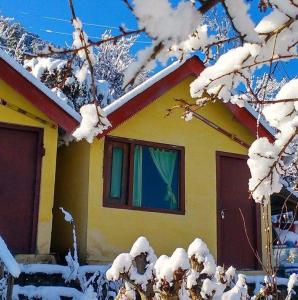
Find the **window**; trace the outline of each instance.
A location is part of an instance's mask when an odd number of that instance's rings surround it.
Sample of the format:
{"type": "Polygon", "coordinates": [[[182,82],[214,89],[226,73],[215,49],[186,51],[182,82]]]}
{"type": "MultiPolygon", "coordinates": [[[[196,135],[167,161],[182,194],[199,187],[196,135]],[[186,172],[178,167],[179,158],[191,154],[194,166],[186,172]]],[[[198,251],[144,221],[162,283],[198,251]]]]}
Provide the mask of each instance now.
{"type": "Polygon", "coordinates": [[[105,144],[104,173],[104,206],[144,210],[164,212],[184,213],[184,148],[177,146],[160,144],[128,139],[112,137],[106,137],[105,144]]]}

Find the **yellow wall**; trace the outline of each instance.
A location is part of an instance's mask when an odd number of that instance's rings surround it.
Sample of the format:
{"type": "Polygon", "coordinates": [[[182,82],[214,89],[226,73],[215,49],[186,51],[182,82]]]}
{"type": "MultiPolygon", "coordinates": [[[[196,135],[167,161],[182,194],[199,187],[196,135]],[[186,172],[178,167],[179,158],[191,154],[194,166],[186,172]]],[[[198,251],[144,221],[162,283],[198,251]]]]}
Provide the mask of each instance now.
{"type": "MultiPolygon", "coordinates": [[[[173,113],[170,117],[164,118],[166,109],[175,105],[174,98],[180,98],[189,99],[189,85],[191,78],[170,90],[126,122],[111,132],[111,135],[116,136],[184,146],[186,163],[185,191],[186,215],[180,215],[107,208],[102,207],[102,189],[103,185],[102,178],[104,139],[96,140],[91,146],[90,168],[89,173],[90,182],[89,189],[88,226],[88,236],[87,247],[88,261],[110,261],[120,252],[129,250],[132,244],[138,236],[143,235],[147,237],[158,254],[171,254],[176,247],[186,247],[196,237],[200,237],[206,241],[212,252],[216,256],[216,243],[217,239],[216,224],[216,164],[215,155],[216,151],[223,151],[235,153],[246,154],[247,150],[220,133],[201,122],[195,119],[190,122],[186,122],[180,118],[181,111],[173,113]]],[[[208,105],[199,112],[249,143],[254,140],[252,135],[234,119],[230,112],[220,103],[208,105]]]]}
{"type": "MultiPolygon", "coordinates": [[[[52,225],[52,211],[54,195],[55,170],[56,160],[57,140],[58,132],[57,128],[52,128],[15,111],[1,105],[0,106],[0,122],[44,128],[44,139],[45,155],[42,160],[40,195],[39,212],[38,218],[37,249],[37,254],[49,254],[50,250],[50,246],[52,225]]],[[[46,115],[41,112],[11,87],[4,82],[0,80],[0,97],[37,116],[45,120],[50,121],[46,115]]]]}
{"type": "MultiPolygon", "coordinates": [[[[81,142],[72,144],[59,150],[58,171],[61,167],[61,184],[57,185],[63,204],[73,210],[74,214],[83,213],[77,219],[87,216],[87,224],[82,224],[84,228],[78,229],[83,233],[80,239],[84,241],[81,250],[89,263],[111,261],[121,252],[129,250],[133,242],[141,235],[146,236],[158,254],[171,254],[176,247],[187,247],[194,238],[199,237],[205,240],[214,255],[216,255],[217,234],[216,229],[216,151],[223,151],[242,154],[247,154],[247,150],[243,147],[222,134],[196,119],[186,122],[181,119],[181,111],[176,111],[170,117],[164,118],[166,110],[175,104],[173,98],[182,98],[190,100],[189,93],[189,84],[193,78],[189,78],[163,95],[156,101],[151,104],[111,132],[110,135],[143,140],[185,146],[185,189],[186,215],[181,215],[110,208],[103,207],[102,202],[103,176],[103,159],[104,139],[96,140],[89,146],[81,142]],[[84,187],[74,184],[75,178],[84,176],[81,183],[84,187]],[[79,159],[80,163],[74,170],[72,164],[77,164],[79,159]],[[88,205],[84,203],[88,197],[88,205]],[[66,176],[69,171],[72,176],[66,176]],[[82,208],[79,203],[84,202],[82,208]]],[[[249,131],[237,122],[229,111],[220,103],[208,105],[200,110],[200,113],[217,124],[240,137],[248,143],[252,142],[254,138],[249,131]]]]}
{"type": "Polygon", "coordinates": [[[70,212],[74,218],[78,236],[79,250],[80,258],[84,261],[86,253],[87,233],[87,218],[89,170],[89,155],[90,147],[87,142],[81,142],[79,143],[72,143],[71,146],[62,146],[58,148],[56,181],[55,196],[55,203],[54,208],[52,250],[55,254],[57,252],[66,253],[72,246],[72,229],[71,225],[65,222],[63,215],[59,209],[61,207],[70,212]]]}

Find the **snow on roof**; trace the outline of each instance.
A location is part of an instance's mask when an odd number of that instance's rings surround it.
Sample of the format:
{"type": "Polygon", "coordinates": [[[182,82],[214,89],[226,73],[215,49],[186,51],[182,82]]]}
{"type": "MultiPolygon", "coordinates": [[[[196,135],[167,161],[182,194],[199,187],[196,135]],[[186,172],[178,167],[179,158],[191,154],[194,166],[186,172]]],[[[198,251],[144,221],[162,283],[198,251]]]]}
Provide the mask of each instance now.
{"type": "Polygon", "coordinates": [[[78,113],[65,102],[62,100],[53,92],[41,82],[30,73],[20,64],[16,61],[10,56],[2,50],[0,48],[0,58],[4,60],[7,63],[15,70],[42,92],[50,99],[54,102],[66,112],[79,122],[81,121],[81,117],[79,113],[78,113]]]}
{"type": "Polygon", "coordinates": [[[144,91],[160,80],[168,75],[180,67],[185,61],[186,60],[182,61],[177,61],[173,63],[159,72],[154,75],[121,97],[114,101],[103,109],[107,116],[109,115],[119,108],[132,99],[136,96],[144,91]]]}
{"type": "Polygon", "coordinates": [[[259,119],[259,121],[262,126],[273,136],[275,135],[275,131],[274,130],[269,124],[266,120],[263,115],[258,116],[260,115],[259,114],[250,104],[246,103],[244,108],[256,119],[260,118],[259,119]]]}

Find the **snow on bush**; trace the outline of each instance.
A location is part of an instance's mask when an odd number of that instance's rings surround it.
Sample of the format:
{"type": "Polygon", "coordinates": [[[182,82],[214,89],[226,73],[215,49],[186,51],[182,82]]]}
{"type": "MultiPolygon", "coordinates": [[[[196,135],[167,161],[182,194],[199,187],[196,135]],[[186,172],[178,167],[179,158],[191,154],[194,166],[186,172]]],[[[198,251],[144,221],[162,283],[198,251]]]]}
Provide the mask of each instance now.
{"type": "Polygon", "coordinates": [[[231,285],[235,276],[235,270],[232,266],[227,270],[222,267],[217,267],[214,259],[205,243],[200,239],[196,239],[189,245],[188,252],[181,248],[177,248],[170,257],[166,255],[162,255],[157,259],[151,246],[146,238],[140,237],[133,245],[130,253],[121,253],[115,260],[106,274],[108,280],[116,280],[123,279],[125,283],[119,292],[118,297],[121,299],[134,299],[138,293],[144,298],[165,299],[172,297],[182,299],[219,299],[225,295],[225,299],[243,299],[241,298],[231,298],[228,295],[247,295],[246,290],[245,277],[240,275],[236,286],[226,295],[225,289],[231,285]]]}
{"type": "MultiPolygon", "coordinates": [[[[266,276],[263,278],[264,286],[259,290],[257,290],[253,298],[249,298],[247,285],[246,276],[242,274],[238,274],[236,279],[236,269],[231,266],[227,269],[222,266],[217,266],[214,259],[207,246],[201,239],[197,238],[189,245],[187,252],[181,248],[177,248],[170,257],[166,255],[161,255],[157,260],[154,251],[145,237],[140,237],[133,245],[129,253],[122,253],[116,257],[111,267],[107,270],[106,274],[107,280],[122,280],[123,284],[118,293],[117,299],[134,300],[141,296],[142,299],[156,299],[167,300],[171,299],[192,300],[236,300],[259,299],[273,299],[275,291],[272,284],[274,280],[274,276],[266,276]]],[[[288,283],[288,293],[287,300],[291,299],[291,296],[295,294],[294,287],[297,282],[297,274],[292,274],[287,283],[285,279],[283,284],[288,283]]]]}

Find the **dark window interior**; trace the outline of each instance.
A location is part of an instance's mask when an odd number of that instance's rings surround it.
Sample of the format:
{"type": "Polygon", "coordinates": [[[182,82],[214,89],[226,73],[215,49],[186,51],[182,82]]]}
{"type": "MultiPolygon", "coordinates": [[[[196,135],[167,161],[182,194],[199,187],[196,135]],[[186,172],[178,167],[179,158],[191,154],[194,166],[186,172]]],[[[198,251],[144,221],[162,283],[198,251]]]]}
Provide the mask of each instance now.
{"type": "Polygon", "coordinates": [[[105,143],[104,174],[104,205],[109,206],[124,208],[170,212],[180,212],[184,211],[184,148],[176,146],[160,144],[149,142],[107,137],[105,143]]]}

